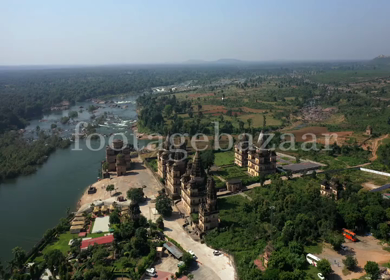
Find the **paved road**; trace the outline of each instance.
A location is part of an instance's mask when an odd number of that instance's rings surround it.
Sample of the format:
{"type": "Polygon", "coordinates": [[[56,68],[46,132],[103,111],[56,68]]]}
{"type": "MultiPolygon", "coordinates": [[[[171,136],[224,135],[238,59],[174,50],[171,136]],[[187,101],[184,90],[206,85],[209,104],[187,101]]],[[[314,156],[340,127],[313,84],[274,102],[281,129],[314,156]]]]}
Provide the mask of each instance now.
{"type": "MultiPolygon", "coordinates": [[[[183,229],[179,212],[174,211],[172,217],[164,220],[165,230],[164,229],[165,234],[176,241],[186,250],[193,250],[197,257],[198,265],[191,273],[195,276],[195,279],[210,280],[235,280],[235,271],[228,257],[224,255],[216,256],[212,255],[214,250],[199,242],[193,240],[185,230],[183,229]]],[[[147,219],[156,220],[159,216],[152,213],[156,205],[150,201],[139,206],[142,213],[147,219]]],[[[154,183],[152,188],[147,188],[149,192],[147,196],[156,195],[157,197],[157,190],[154,183]],[[156,193],[152,193],[154,189],[156,193]]],[[[156,180],[150,173],[150,181],[156,180]]]]}
{"type": "Polygon", "coordinates": [[[203,276],[210,275],[206,278],[198,278],[201,279],[213,279],[230,280],[234,280],[234,269],[228,257],[224,256],[225,255],[215,256],[213,254],[213,250],[205,245],[195,241],[190,237],[188,235],[177,221],[179,217],[179,213],[174,211],[174,215],[168,220],[164,221],[166,235],[180,243],[182,247],[186,250],[192,250],[196,254],[197,258],[200,267],[206,267],[210,268],[202,272],[203,276]]]}

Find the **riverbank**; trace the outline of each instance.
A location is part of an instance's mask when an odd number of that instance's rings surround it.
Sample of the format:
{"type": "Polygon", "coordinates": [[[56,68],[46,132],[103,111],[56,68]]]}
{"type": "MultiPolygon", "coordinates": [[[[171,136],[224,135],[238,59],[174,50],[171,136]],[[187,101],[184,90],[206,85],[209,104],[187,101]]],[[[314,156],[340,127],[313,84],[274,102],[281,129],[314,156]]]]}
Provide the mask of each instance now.
{"type": "Polygon", "coordinates": [[[143,133],[139,133],[138,130],[138,124],[136,123],[134,123],[131,128],[132,130],[136,136],[138,140],[156,140],[163,139],[164,137],[160,135],[161,136],[151,134],[143,133]]]}

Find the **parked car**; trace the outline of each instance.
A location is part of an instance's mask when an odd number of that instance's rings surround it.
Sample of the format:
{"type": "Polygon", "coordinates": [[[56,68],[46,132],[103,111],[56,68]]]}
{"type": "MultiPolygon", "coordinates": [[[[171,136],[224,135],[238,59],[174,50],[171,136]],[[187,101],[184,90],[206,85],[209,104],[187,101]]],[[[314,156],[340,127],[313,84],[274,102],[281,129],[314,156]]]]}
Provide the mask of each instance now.
{"type": "Polygon", "coordinates": [[[188,254],[189,252],[193,258],[196,259],[196,255],[195,254],[192,250],[188,250],[188,254]]]}
{"type": "Polygon", "coordinates": [[[146,272],[152,273],[156,273],[156,272],[155,268],[148,268],[147,270],[146,268],[146,272]]]}
{"type": "Polygon", "coordinates": [[[317,274],[317,275],[319,279],[324,280],[325,280],[325,277],[320,273],[317,274]]]}
{"type": "Polygon", "coordinates": [[[345,250],[344,251],[348,250],[348,247],[343,245],[341,245],[341,250],[345,250]]]}
{"type": "Polygon", "coordinates": [[[214,250],[213,253],[215,256],[218,256],[222,253],[220,251],[216,250],[214,250]]]}

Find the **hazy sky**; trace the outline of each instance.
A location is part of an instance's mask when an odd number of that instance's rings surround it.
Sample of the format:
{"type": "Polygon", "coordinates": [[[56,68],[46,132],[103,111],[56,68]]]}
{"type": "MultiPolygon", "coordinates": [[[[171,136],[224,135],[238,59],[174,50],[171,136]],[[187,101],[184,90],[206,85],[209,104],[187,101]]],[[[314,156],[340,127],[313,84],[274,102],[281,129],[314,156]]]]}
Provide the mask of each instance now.
{"type": "Polygon", "coordinates": [[[369,59],[381,54],[390,54],[390,0],[343,0],[333,1],[327,0],[245,1],[211,0],[203,1],[179,0],[175,1],[163,0],[154,1],[142,0],[135,1],[127,0],[68,0],[64,1],[50,0],[0,0],[0,65],[55,64],[89,64],[181,62],[190,59],[215,60],[221,58],[232,58],[262,61],[279,60],[369,59]]]}

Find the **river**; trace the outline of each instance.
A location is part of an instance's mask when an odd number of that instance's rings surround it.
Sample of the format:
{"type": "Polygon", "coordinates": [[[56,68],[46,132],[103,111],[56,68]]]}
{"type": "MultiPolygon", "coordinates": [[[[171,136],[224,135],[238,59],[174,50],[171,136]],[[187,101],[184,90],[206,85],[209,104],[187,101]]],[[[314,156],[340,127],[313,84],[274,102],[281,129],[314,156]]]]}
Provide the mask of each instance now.
{"type": "MultiPolygon", "coordinates": [[[[5,182],[0,185],[0,223],[1,227],[0,236],[0,260],[8,261],[12,258],[11,249],[19,245],[27,251],[41,238],[47,229],[56,226],[60,218],[65,217],[67,208],[75,210],[77,203],[85,189],[97,179],[99,166],[105,155],[104,149],[97,151],[92,151],[87,148],[85,140],[80,140],[81,151],[73,151],[74,144],[68,149],[58,149],[50,155],[48,160],[40,167],[36,173],[5,182]]],[[[131,134],[131,129],[123,126],[123,122],[136,119],[135,97],[130,97],[130,102],[126,104],[120,104],[120,107],[114,108],[107,106],[99,109],[95,114],[100,115],[105,112],[109,112],[115,118],[114,122],[110,122],[100,129],[100,133],[112,133],[119,132],[131,134]]],[[[53,122],[57,121],[63,116],[67,116],[68,111],[53,113],[45,116],[40,120],[33,120],[26,129],[26,135],[33,134],[37,125],[43,130],[47,130],[53,122]]],[[[86,121],[90,119],[90,113],[85,111],[79,114],[78,120],[86,121]]],[[[71,133],[74,129],[74,125],[63,125],[57,124],[65,128],[63,133],[71,133]]],[[[69,110],[79,110],[80,106],[85,108],[92,103],[81,103],[74,106],[69,110]]],[[[92,142],[92,147],[99,147],[100,141],[92,142]]]]}

